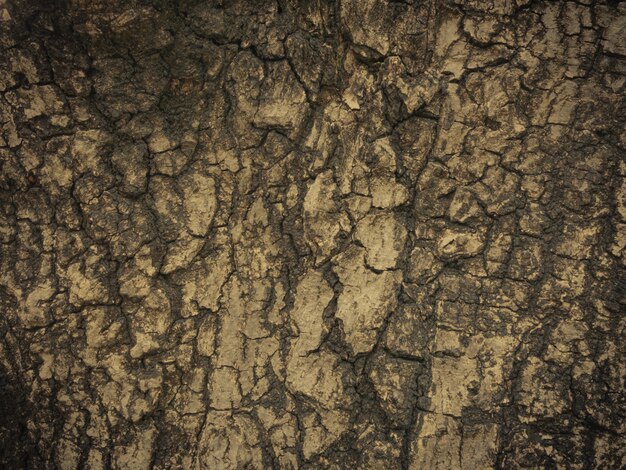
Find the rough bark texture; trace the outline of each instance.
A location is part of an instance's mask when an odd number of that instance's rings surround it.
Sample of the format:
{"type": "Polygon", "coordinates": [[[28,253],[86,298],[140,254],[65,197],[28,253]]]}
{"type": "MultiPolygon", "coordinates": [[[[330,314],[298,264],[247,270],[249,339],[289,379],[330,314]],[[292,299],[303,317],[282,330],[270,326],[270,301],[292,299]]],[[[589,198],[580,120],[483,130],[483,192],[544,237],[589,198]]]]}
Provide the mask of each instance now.
{"type": "Polygon", "coordinates": [[[0,465],[4,468],[183,469],[553,469],[624,468],[626,445],[624,274],[626,234],[626,166],[625,162],[626,4],[620,2],[504,0],[479,1],[285,0],[272,1],[0,0],[0,465]]]}

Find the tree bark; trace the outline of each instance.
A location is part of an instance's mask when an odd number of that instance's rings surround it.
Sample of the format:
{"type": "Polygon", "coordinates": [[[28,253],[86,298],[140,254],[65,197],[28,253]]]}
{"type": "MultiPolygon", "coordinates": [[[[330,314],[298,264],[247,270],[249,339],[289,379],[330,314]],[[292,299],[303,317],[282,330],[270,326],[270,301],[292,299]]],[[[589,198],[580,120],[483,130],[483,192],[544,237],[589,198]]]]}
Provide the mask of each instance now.
{"type": "Polygon", "coordinates": [[[470,0],[420,1],[345,0],[211,1],[185,0],[0,0],[0,464],[3,468],[62,469],[491,469],[620,469],[626,460],[626,355],[624,301],[626,226],[625,131],[626,3],[611,1],[470,0]]]}

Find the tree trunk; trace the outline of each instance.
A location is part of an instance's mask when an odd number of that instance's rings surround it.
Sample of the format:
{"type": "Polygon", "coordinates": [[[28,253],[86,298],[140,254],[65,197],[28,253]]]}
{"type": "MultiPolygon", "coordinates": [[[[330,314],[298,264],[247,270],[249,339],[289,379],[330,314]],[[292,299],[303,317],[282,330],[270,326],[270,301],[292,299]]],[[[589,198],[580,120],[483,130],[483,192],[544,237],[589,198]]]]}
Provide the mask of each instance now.
{"type": "Polygon", "coordinates": [[[625,162],[626,4],[614,1],[466,0],[280,0],[276,1],[0,0],[0,464],[3,468],[62,469],[422,469],[622,469],[626,458],[626,393],[624,291],[626,228],[626,166],[625,162]]]}

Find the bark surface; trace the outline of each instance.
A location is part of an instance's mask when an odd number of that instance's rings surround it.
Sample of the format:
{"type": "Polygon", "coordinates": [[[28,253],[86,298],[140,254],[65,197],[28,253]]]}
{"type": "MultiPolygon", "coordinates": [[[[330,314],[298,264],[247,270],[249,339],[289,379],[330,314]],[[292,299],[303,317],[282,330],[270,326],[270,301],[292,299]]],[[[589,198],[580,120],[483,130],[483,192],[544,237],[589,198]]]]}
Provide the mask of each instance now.
{"type": "Polygon", "coordinates": [[[626,353],[624,303],[626,224],[626,3],[614,1],[467,0],[423,1],[341,0],[216,1],[114,0],[0,0],[0,466],[4,468],[170,469],[620,469],[626,460],[626,353]]]}

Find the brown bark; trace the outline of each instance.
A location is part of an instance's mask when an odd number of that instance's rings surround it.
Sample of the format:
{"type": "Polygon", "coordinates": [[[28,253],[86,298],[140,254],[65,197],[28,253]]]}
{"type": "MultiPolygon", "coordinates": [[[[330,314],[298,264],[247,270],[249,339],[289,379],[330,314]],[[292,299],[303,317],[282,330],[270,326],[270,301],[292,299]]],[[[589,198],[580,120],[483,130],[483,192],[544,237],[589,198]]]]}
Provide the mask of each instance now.
{"type": "Polygon", "coordinates": [[[272,1],[0,0],[0,466],[7,468],[222,469],[309,468],[413,469],[624,468],[626,441],[624,274],[626,235],[625,134],[626,8],[623,2],[504,0],[479,1],[285,0],[272,1]]]}

